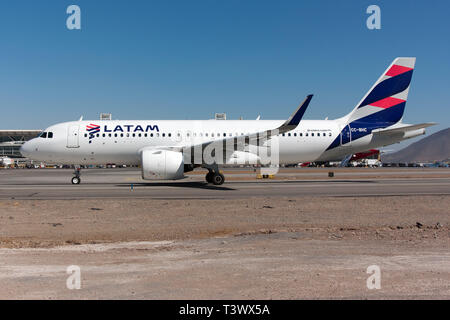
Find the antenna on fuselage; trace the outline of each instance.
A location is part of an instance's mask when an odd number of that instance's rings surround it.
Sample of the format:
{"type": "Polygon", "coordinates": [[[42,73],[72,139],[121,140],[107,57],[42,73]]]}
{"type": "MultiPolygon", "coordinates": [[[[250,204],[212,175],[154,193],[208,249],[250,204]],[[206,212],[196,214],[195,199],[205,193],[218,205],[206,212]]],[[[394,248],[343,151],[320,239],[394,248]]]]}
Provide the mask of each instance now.
{"type": "Polygon", "coordinates": [[[83,120],[83,116],[82,115],[79,119],[79,121],[82,121],[83,120]]]}

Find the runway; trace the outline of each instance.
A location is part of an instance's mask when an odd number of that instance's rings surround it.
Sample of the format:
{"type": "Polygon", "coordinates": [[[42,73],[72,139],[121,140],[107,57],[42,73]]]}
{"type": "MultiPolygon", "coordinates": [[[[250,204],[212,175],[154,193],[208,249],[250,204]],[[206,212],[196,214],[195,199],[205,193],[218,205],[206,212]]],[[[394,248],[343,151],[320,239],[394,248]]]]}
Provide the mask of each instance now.
{"type": "Polygon", "coordinates": [[[202,171],[191,173],[186,179],[175,181],[142,181],[139,169],[87,169],[82,171],[82,184],[72,186],[69,181],[73,170],[59,169],[5,170],[0,171],[0,199],[36,200],[59,199],[120,198],[175,199],[238,199],[256,197],[333,196],[338,197],[379,196],[444,195],[450,194],[450,169],[386,168],[372,169],[359,168],[351,169],[342,168],[302,169],[282,168],[275,179],[256,179],[256,174],[245,169],[230,169],[225,171],[226,182],[221,187],[205,183],[202,171]],[[331,179],[327,175],[330,170],[336,175],[331,179]]]}

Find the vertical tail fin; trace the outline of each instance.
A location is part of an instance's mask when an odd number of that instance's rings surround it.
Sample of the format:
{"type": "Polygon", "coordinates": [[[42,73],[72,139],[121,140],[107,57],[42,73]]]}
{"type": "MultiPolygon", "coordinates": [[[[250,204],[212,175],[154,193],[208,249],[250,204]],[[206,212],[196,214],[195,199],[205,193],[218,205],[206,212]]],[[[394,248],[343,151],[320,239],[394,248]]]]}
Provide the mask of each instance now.
{"type": "Polygon", "coordinates": [[[395,59],[392,63],[380,77],[373,86],[362,99],[351,113],[347,117],[347,123],[350,124],[356,121],[370,124],[376,122],[378,127],[386,127],[394,124],[401,120],[403,115],[412,76],[415,64],[416,58],[400,57],[395,59]]]}
{"type": "Polygon", "coordinates": [[[344,126],[341,133],[326,150],[332,149],[340,145],[345,145],[366,135],[371,134],[372,130],[389,127],[397,123],[402,119],[408,95],[411,80],[415,64],[416,58],[412,57],[400,57],[395,59],[356,106],[353,111],[343,118],[341,118],[344,126]]]}

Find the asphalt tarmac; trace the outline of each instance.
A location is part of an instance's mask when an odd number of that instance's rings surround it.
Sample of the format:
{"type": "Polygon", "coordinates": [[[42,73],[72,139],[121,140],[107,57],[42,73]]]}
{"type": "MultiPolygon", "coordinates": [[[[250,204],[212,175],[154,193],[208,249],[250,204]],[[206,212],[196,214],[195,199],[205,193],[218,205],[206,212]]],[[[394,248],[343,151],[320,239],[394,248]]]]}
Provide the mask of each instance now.
{"type": "Polygon", "coordinates": [[[256,173],[251,169],[229,169],[224,171],[226,182],[220,186],[215,186],[204,181],[204,171],[194,171],[185,179],[174,181],[142,181],[138,167],[126,169],[86,169],[82,171],[81,185],[71,185],[72,169],[6,169],[0,171],[0,199],[71,199],[116,198],[175,199],[239,199],[253,197],[330,196],[377,196],[396,195],[400,196],[423,195],[450,195],[450,169],[390,168],[379,168],[375,169],[357,168],[352,169],[342,168],[282,168],[274,179],[256,179],[256,173]],[[334,178],[327,177],[330,171],[334,172],[334,178]]]}

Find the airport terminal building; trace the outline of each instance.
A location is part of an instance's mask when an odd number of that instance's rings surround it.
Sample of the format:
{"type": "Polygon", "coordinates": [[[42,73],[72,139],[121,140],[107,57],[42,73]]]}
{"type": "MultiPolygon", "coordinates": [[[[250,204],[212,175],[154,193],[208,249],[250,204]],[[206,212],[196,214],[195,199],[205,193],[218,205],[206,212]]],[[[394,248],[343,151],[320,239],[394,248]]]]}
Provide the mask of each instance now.
{"type": "Polygon", "coordinates": [[[0,130],[0,157],[20,158],[22,156],[19,151],[21,146],[24,142],[29,140],[37,136],[42,130],[0,130]]]}

